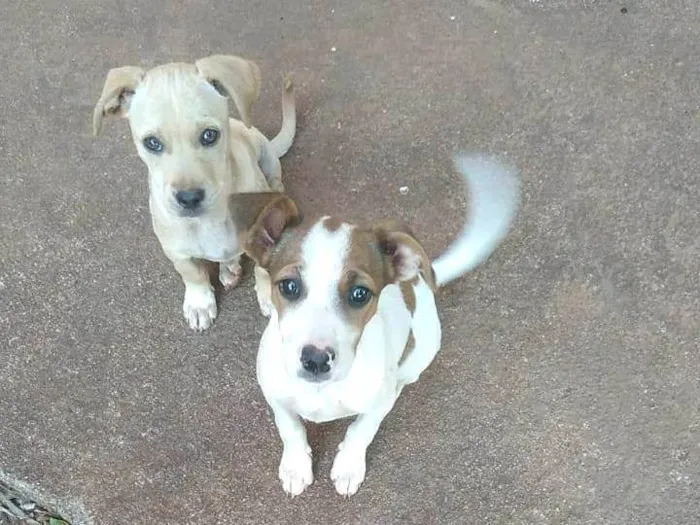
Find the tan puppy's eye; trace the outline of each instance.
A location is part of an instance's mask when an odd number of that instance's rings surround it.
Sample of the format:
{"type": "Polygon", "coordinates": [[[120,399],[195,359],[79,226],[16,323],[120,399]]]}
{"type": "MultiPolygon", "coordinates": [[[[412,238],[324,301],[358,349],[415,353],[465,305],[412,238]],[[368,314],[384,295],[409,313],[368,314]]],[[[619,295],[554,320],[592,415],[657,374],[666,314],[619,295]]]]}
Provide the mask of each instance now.
{"type": "Polygon", "coordinates": [[[208,147],[212,146],[218,141],[219,137],[219,131],[211,128],[206,128],[200,136],[200,142],[203,146],[208,147]]]}
{"type": "Polygon", "coordinates": [[[348,294],[348,302],[351,307],[358,309],[363,307],[368,304],[372,297],[373,297],[373,293],[367,288],[363,286],[356,285],[351,288],[348,294]]]}
{"type": "Polygon", "coordinates": [[[159,139],[154,136],[149,136],[143,139],[143,144],[145,148],[154,153],[160,153],[163,151],[164,147],[163,143],[159,139]]]}

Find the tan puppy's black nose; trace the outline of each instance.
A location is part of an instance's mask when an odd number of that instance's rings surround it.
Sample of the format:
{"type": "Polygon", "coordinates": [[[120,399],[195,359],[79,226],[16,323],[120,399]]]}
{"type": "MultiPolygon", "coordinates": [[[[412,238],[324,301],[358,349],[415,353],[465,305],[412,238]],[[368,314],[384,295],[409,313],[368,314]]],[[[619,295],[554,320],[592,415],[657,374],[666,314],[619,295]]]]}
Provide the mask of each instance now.
{"type": "Polygon", "coordinates": [[[301,359],[300,359],[302,366],[306,371],[316,375],[322,374],[328,372],[330,369],[330,362],[334,355],[333,349],[327,348],[323,350],[313,345],[307,345],[302,348],[301,359]]]}
{"type": "Polygon", "coordinates": [[[204,199],[205,193],[204,189],[197,188],[192,190],[182,190],[175,193],[175,198],[179,205],[188,210],[194,210],[198,208],[204,199]]]}

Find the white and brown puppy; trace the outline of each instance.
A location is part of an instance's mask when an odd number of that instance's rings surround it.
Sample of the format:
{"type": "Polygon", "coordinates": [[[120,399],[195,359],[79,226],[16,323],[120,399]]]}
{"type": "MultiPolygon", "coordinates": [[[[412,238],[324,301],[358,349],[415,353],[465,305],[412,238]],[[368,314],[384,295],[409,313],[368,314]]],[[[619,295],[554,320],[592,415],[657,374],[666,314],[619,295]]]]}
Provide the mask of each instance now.
{"type": "MultiPolygon", "coordinates": [[[[282,99],[283,121],[279,134],[270,141],[251,124],[252,106],[259,96],[260,74],[257,64],[235,56],[216,55],[201,59],[192,64],[174,63],[159,66],[149,70],[128,66],[110,70],[93,115],[94,134],[99,134],[104,116],[127,117],[138,154],[148,167],[150,192],[149,203],[154,230],[166,255],[172,262],[185,283],[183,312],[192,329],[203,330],[209,327],[217,315],[217,305],[205,261],[219,262],[219,279],[225,288],[236,286],[241,274],[240,257],[244,251],[238,243],[229,203],[231,194],[249,192],[282,191],[280,158],[291,146],[295,135],[296,117],[292,82],[286,79],[282,99]],[[242,121],[229,118],[227,95],[233,99],[242,121]]],[[[256,267],[257,290],[268,290],[268,275],[256,267]]],[[[262,313],[270,313],[269,296],[258,294],[262,313]]]]}
{"type": "Polygon", "coordinates": [[[507,232],[518,204],[519,182],[513,171],[483,157],[461,156],[456,162],[469,190],[469,211],[464,229],[452,246],[432,263],[419,242],[406,226],[388,221],[360,227],[332,217],[301,221],[293,201],[283,196],[272,196],[243,241],[248,254],[271,274],[273,312],[260,343],[257,364],[258,381],[273,413],[284,446],[279,473],[285,492],[298,496],[313,480],[311,452],[302,419],[320,423],[357,414],[340,445],[330,475],[339,494],[353,496],[364,479],[366,450],[405,385],[415,382],[435,356],[441,345],[441,328],[434,297],[435,290],[484,262],[507,232]]]}

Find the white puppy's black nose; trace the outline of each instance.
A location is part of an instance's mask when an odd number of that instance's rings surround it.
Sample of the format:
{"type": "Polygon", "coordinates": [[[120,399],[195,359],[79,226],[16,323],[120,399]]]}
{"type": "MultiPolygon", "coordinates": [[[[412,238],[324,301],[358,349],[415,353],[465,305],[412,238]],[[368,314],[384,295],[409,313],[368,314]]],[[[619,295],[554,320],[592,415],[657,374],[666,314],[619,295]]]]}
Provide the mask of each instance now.
{"type": "Polygon", "coordinates": [[[205,193],[204,189],[196,188],[198,189],[176,191],[175,198],[179,205],[188,210],[194,210],[198,208],[204,199],[205,193]]]}
{"type": "Polygon", "coordinates": [[[311,345],[307,345],[302,348],[301,358],[301,362],[303,369],[315,375],[326,373],[330,370],[330,362],[334,355],[333,349],[327,348],[323,350],[311,345]]]}

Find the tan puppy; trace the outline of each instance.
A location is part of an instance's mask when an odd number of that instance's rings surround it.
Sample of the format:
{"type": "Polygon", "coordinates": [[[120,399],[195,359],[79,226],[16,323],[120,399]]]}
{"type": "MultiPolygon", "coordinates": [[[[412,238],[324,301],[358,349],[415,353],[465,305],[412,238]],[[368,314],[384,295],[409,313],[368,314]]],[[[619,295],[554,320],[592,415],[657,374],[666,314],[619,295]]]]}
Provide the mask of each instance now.
{"type": "MultiPolygon", "coordinates": [[[[236,237],[236,227],[229,204],[229,196],[235,193],[283,191],[279,158],[290,149],[295,134],[296,118],[292,82],[286,79],[282,101],[283,121],[279,134],[270,141],[251,124],[252,105],[258,99],[261,82],[259,68],[255,63],[233,56],[216,55],[201,59],[192,64],[171,63],[148,70],[129,66],[110,70],[93,115],[93,131],[98,134],[105,116],[127,117],[139,156],[148,167],[150,195],[149,202],[154,230],[166,255],[180,274],[185,285],[183,312],[192,329],[200,331],[209,328],[217,314],[217,304],[204,261],[219,262],[219,280],[225,288],[236,286],[241,274],[240,257],[243,251],[236,237]],[[233,99],[242,121],[229,118],[227,95],[233,99]]],[[[269,296],[269,277],[263,269],[256,268],[256,288],[263,313],[269,315],[271,308],[269,296]]]]}

